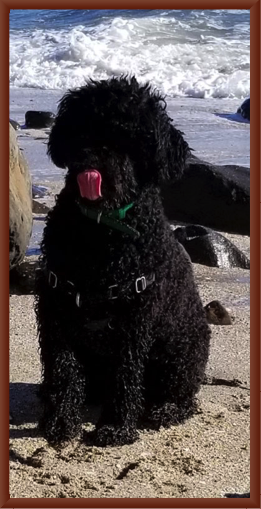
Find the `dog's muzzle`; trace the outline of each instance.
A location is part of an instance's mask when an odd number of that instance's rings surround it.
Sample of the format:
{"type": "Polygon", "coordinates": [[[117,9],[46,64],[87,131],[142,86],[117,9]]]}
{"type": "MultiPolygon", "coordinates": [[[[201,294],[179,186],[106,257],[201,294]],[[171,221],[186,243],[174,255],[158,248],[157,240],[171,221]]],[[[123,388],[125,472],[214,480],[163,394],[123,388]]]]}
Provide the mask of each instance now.
{"type": "Polygon", "coordinates": [[[101,185],[102,179],[101,175],[98,170],[94,169],[89,169],[91,170],[86,170],[78,174],[77,179],[80,191],[81,197],[86,198],[92,201],[96,200],[102,196],[101,191],[101,185]]]}

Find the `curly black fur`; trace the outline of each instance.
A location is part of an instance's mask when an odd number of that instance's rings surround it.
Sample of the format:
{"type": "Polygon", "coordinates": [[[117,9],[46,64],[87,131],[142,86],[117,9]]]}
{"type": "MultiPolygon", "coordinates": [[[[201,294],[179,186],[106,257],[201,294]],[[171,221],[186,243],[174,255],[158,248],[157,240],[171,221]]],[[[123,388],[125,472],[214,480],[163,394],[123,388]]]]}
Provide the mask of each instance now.
{"type": "Polygon", "coordinates": [[[135,78],[120,77],[98,82],[90,81],[85,86],[67,93],[61,101],[49,139],[48,152],[55,164],[68,170],[64,187],[57,199],[55,207],[49,212],[42,243],[41,269],[37,278],[36,306],[42,366],[44,410],[40,425],[45,437],[52,443],[59,443],[76,436],[80,432],[83,406],[89,402],[102,404],[102,412],[93,438],[98,445],[116,445],[130,443],[136,439],[139,420],[146,419],[155,429],[181,422],[192,414],[195,407],[195,396],[200,387],[208,357],[209,343],[209,331],[204,310],[195,285],[191,264],[183,249],[175,239],[164,214],[159,189],[160,183],[169,179],[177,179],[182,173],[189,148],[179,131],[174,128],[167,113],[164,99],[148,85],[139,85],[135,78]],[[80,198],[83,205],[89,201],[80,197],[76,176],[88,168],[97,168],[102,176],[102,197],[87,206],[106,211],[134,202],[126,217],[126,222],[141,233],[139,238],[117,231],[84,216],[77,203],[80,198]],[[155,273],[155,282],[139,294],[135,292],[134,282],[138,277],[155,273]],[[119,296],[114,301],[104,297],[109,286],[118,284],[119,296]],[[49,269],[59,277],[56,289],[47,282],[49,269]],[[110,325],[94,330],[88,326],[107,317],[110,325]],[[73,282],[81,297],[81,306],[77,307],[69,281],[73,282]]]}

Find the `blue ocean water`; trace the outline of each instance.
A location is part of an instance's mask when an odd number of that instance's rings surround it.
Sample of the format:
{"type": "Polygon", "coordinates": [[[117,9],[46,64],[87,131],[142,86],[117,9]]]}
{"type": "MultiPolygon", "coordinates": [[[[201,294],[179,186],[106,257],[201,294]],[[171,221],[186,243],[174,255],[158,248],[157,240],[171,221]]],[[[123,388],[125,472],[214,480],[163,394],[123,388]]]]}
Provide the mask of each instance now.
{"type": "Polygon", "coordinates": [[[87,78],[104,79],[112,76],[129,73],[135,74],[140,81],[150,81],[168,95],[206,98],[213,97],[236,97],[241,99],[249,95],[250,89],[250,10],[92,10],[10,10],[10,85],[14,87],[49,89],[64,89],[82,85],[87,78]]]}

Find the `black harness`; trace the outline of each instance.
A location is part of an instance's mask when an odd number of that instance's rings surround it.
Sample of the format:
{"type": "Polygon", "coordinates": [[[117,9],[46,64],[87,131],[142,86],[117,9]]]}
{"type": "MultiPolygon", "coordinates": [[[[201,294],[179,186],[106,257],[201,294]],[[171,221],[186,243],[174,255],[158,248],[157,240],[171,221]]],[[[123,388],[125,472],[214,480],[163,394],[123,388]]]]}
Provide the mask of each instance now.
{"type": "MultiPolygon", "coordinates": [[[[127,233],[135,238],[139,237],[140,233],[129,225],[121,221],[125,219],[126,213],[133,205],[132,203],[120,209],[104,214],[100,211],[90,209],[83,205],[78,201],[77,203],[83,215],[84,215],[89,219],[94,220],[99,224],[100,222],[113,229],[119,230],[124,233],[127,233]]],[[[109,286],[106,290],[100,291],[94,296],[93,301],[96,303],[102,303],[118,299],[122,295],[123,295],[130,289],[135,293],[140,294],[155,282],[155,274],[153,273],[148,275],[142,275],[138,278],[134,279],[123,285],[114,284],[109,286]]],[[[51,270],[46,270],[47,280],[51,288],[56,289],[60,289],[64,291],[69,295],[73,297],[78,308],[82,306],[83,300],[81,293],[77,287],[72,281],[63,279],[51,270]]],[[[111,322],[113,317],[111,316],[101,320],[92,320],[87,323],[87,328],[91,330],[102,330],[107,326],[112,329],[111,322]]]]}
{"type": "MultiPolygon", "coordinates": [[[[100,292],[93,296],[93,300],[96,304],[113,301],[119,298],[123,295],[130,289],[137,294],[144,292],[147,288],[155,282],[155,274],[153,273],[148,276],[143,275],[123,285],[114,284],[109,286],[106,290],[100,292]]],[[[74,299],[75,303],[78,308],[82,308],[83,300],[81,293],[77,287],[72,281],[63,279],[57,276],[53,271],[46,271],[48,283],[51,288],[55,289],[59,289],[65,292],[74,299]]],[[[110,315],[103,319],[88,321],[85,326],[88,330],[95,331],[100,331],[106,328],[113,329],[113,322],[114,316],[110,315]]]]}
{"type": "MultiPolygon", "coordinates": [[[[154,283],[155,279],[155,274],[153,273],[148,276],[141,276],[121,286],[116,284],[108,286],[108,287],[105,291],[97,293],[93,298],[93,302],[99,304],[118,299],[120,296],[125,294],[127,290],[131,289],[133,292],[138,294],[144,292],[148,287],[154,283]]],[[[81,308],[83,301],[83,299],[80,292],[72,281],[60,279],[52,270],[46,271],[48,283],[51,288],[58,289],[65,291],[67,294],[72,296],[77,307],[81,308]]],[[[114,328],[112,324],[114,316],[110,315],[104,319],[94,320],[89,320],[86,324],[86,328],[92,331],[104,330],[107,326],[110,330],[114,328]]]]}
{"type": "MultiPolygon", "coordinates": [[[[147,287],[154,283],[155,279],[155,274],[153,273],[148,276],[143,275],[131,281],[125,285],[121,286],[117,284],[111,285],[104,291],[97,294],[97,298],[95,298],[95,301],[100,302],[104,302],[108,300],[114,300],[119,298],[123,294],[130,288],[137,294],[141,293],[146,290],[147,287]]],[[[48,284],[53,288],[58,288],[66,291],[68,295],[72,295],[75,299],[76,306],[80,308],[82,303],[81,293],[80,292],[72,281],[68,280],[64,280],[56,275],[52,270],[47,271],[48,284]]]]}

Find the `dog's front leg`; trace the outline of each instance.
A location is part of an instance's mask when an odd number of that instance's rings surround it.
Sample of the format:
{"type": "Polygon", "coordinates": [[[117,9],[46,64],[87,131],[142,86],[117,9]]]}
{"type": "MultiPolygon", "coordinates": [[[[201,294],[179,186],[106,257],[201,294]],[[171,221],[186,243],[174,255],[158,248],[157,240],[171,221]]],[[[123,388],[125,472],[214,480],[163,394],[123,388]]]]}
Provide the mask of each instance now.
{"type": "Polygon", "coordinates": [[[76,357],[74,347],[75,343],[73,333],[77,317],[75,309],[72,305],[68,295],[53,289],[48,283],[45,270],[37,272],[35,295],[36,293],[35,307],[38,329],[40,353],[42,368],[42,383],[40,395],[43,403],[43,414],[40,420],[39,427],[45,438],[52,444],[58,444],[74,438],[80,431],[82,419],[82,409],[85,399],[85,377],[80,360],[76,357]]]}
{"type": "Polygon", "coordinates": [[[101,446],[114,445],[121,445],[134,442],[138,438],[137,429],[137,421],[143,409],[143,387],[144,365],[144,351],[138,347],[137,334],[134,344],[127,342],[123,345],[118,360],[118,365],[116,368],[115,378],[109,382],[107,394],[107,400],[103,407],[102,413],[95,432],[95,440],[96,444],[101,446]]]}
{"type": "Polygon", "coordinates": [[[43,414],[40,420],[39,427],[46,439],[51,443],[58,444],[72,439],[79,433],[82,419],[82,409],[85,397],[85,379],[82,368],[74,352],[70,346],[69,338],[70,332],[68,324],[63,324],[61,319],[56,317],[58,314],[58,309],[53,302],[49,299],[40,298],[38,304],[38,315],[42,317],[39,321],[39,337],[40,351],[42,366],[42,379],[41,396],[43,403],[43,414]],[[55,308],[56,313],[52,314],[49,308],[46,313],[46,305],[52,307],[52,313],[55,308]]]}
{"type": "Polygon", "coordinates": [[[41,394],[44,405],[44,409],[42,417],[38,426],[49,443],[56,444],[62,443],[75,438],[80,431],[82,419],[82,408],[85,396],[85,380],[81,368],[72,351],[64,346],[60,351],[56,349],[48,352],[42,352],[43,370],[43,381],[41,394]]]}

